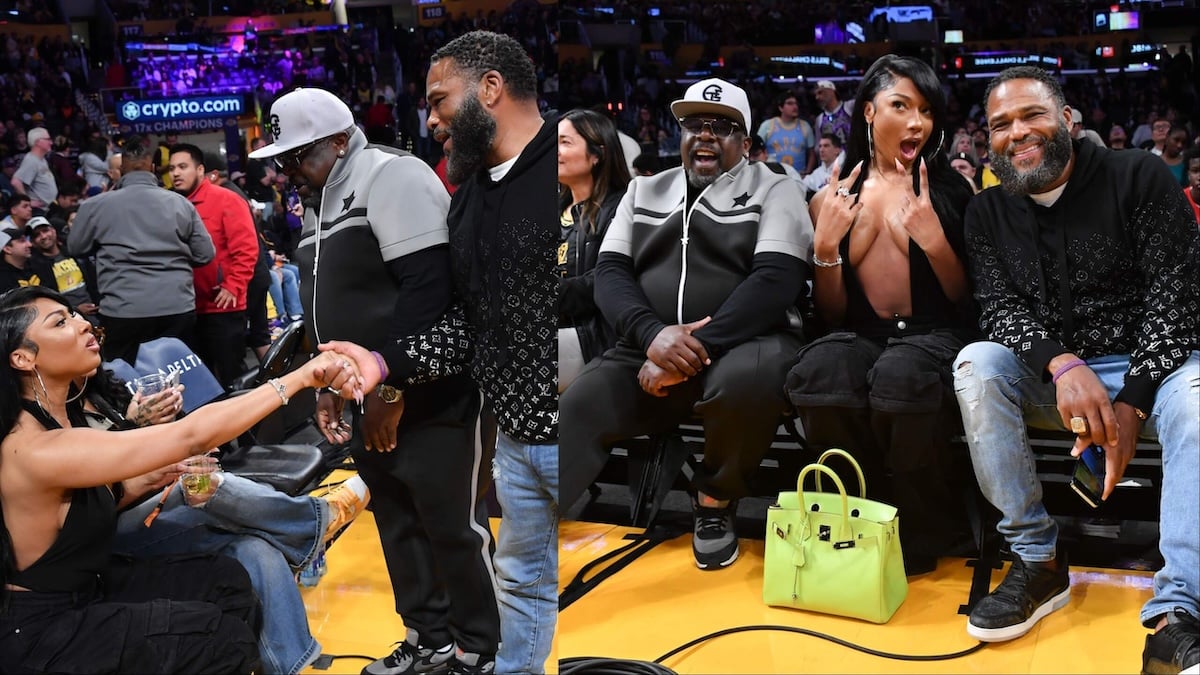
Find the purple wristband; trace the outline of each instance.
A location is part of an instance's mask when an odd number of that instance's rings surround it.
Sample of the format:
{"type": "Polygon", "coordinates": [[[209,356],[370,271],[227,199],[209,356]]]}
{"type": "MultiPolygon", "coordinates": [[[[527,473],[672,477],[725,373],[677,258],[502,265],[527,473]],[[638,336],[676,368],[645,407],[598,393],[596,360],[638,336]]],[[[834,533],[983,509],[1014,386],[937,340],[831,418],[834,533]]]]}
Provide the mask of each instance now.
{"type": "Polygon", "coordinates": [[[1058,368],[1054,373],[1052,377],[1052,383],[1056,384],[1060,378],[1075,367],[1086,365],[1086,362],[1078,358],[1070,361],[1058,368]]]}
{"type": "Polygon", "coordinates": [[[387,365],[382,355],[375,351],[369,352],[374,356],[380,369],[381,375],[381,383],[387,379],[389,372],[387,365]]]}

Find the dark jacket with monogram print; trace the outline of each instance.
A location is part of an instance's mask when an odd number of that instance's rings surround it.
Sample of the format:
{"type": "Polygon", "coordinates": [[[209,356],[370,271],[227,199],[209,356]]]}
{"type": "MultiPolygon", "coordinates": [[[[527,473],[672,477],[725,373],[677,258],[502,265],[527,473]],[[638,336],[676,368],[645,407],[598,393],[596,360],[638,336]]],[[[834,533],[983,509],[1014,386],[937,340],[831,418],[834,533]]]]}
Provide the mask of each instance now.
{"type": "Polygon", "coordinates": [[[982,313],[981,325],[988,338],[1008,346],[1047,381],[1046,366],[1053,357],[1070,351],[1085,359],[1106,355],[1130,355],[1130,364],[1118,400],[1150,412],[1158,385],[1198,348],[1200,236],[1192,212],[1167,168],[1156,156],[1140,151],[1113,152],[1089,142],[1074,142],[1075,166],[1063,192],[1053,205],[1044,208],[1029,198],[1012,196],[1001,189],[987,189],[971,201],[965,217],[970,267],[982,313]]]}

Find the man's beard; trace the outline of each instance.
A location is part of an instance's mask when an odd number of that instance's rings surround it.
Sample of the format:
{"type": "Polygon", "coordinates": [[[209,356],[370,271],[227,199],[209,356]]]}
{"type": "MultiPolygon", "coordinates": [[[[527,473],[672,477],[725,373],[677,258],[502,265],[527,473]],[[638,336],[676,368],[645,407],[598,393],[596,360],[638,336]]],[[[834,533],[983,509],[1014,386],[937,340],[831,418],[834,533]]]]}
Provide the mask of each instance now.
{"type": "Polygon", "coordinates": [[[1053,136],[1044,142],[1042,161],[1038,166],[1026,172],[1019,171],[1010,159],[1008,149],[991,157],[991,167],[1006,192],[1016,195],[1038,194],[1059,177],[1069,163],[1072,155],[1072,144],[1069,130],[1061,121],[1053,136]]]}
{"type": "Polygon", "coordinates": [[[688,181],[691,186],[697,189],[703,189],[714,183],[719,176],[721,172],[709,175],[705,175],[694,173],[690,167],[685,167],[685,173],[688,181]]]}
{"type": "Polygon", "coordinates": [[[452,149],[447,158],[447,180],[454,185],[460,185],[484,166],[486,156],[495,138],[497,130],[496,120],[483,108],[477,96],[477,92],[470,92],[463,101],[449,126],[449,133],[453,141],[452,149]]]}

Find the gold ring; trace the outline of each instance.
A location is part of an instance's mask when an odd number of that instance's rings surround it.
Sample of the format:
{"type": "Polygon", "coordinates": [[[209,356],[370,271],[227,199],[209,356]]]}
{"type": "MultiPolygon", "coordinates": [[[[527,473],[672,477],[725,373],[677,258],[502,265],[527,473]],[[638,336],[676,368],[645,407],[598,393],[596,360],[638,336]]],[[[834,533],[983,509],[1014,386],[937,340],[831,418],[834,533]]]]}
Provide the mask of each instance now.
{"type": "Polygon", "coordinates": [[[1070,423],[1071,431],[1076,434],[1085,434],[1088,430],[1088,425],[1087,420],[1083,417],[1076,416],[1070,419],[1070,423]]]}

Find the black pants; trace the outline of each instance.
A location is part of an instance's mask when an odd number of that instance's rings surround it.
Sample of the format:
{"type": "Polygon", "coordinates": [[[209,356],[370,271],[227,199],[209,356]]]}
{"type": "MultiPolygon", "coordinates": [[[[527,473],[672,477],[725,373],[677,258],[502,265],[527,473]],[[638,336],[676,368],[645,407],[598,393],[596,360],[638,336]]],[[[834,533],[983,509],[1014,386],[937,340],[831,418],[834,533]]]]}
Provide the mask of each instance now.
{"type": "Polygon", "coordinates": [[[695,417],[702,418],[705,436],[704,461],[694,480],[695,489],[719,500],[745,496],[749,491],[747,481],[770,446],[783,414],[789,409],[783,394],[784,379],[802,339],[788,332],[759,337],[731,349],[697,376],[669,388],[667,397],[659,398],[643,392],[636,378],[646,356],[640,351],[620,345],[589,363],[560,398],[560,505],[568,509],[595,479],[608,458],[608,446],[617,441],[642,435],[667,432],[695,417]]]}
{"type": "MultiPolygon", "coordinates": [[[[270,278],[271,272],[268,266],[260,260],[256,267],[247,289],[247,302],[245,316],[248,323],[248,329],[245,340],[245,345],[252,349],[266,346],[271,343],[267,314],[267,298],[270,286],[270,278]]],[[[276,310],[282,313],[281,307],[276,310]]]]}
{"type": "Polygon", "coordinates": [[[803,424],[806,438],[818,451],[834,447],[850,452],[862,466],[867,478],[868,496],[897,506],[902,521],[901,538],[905,554],[942,556],[967,533],[959,475],[966,464],[952,456],[948,441],[961,426],[950,370],[953,359],[965,342],[949,331],[876,340],[841,331],[822,338],[803,348],[787,380],[788,394],[803,424]]]}
{"type": "Polygon", "coordinates": [[[246,571],[235,561],[215,554],[135,561],[116,557],[103,584],[103,591],[85,598],[69,593],[9,592],[8,612],[0,614],[0,661],[5,673],[249,673],[260,668],[256,640],[259,609],[246,571]]]}
{"type": "Polygon", "coordinates": [[[121,358],[131,365],[135,364],[137,351],[140,344],[162,337],[176,337],[191,345],[196,317],[194,310],[179,314],[153,317],[131,318],[123,318],[108,316],[101,313],[101,323],[105,337],[102,348],[105,361],[121,358]]]}
{"type": "Polygon", "coordinates": [[[417,631],[421,645],[436,649],[452,641],[465,651],[494,657],[499,643],[499,615],[495,597],[492,555],[494,550],[484,497],[490,483],[492,454],[482,450],[477,436],[481,394],[466,376],[455,376],[410,389],[405,396],[406,407],[397,430],[396,448],[390,452],[365,451],[357,418],[352,453],[358,471],[371,490],[372,504],[397,609],[407,628],[417,631]]]}
{"type": "Polygon", "coordinates": [[[244,311],[198,314],[195,323],[193,350],[209,368],[224,388],[228,389],[234,379],[241,375],[245,371],[244,364],[246,325],[244,311]]]}

